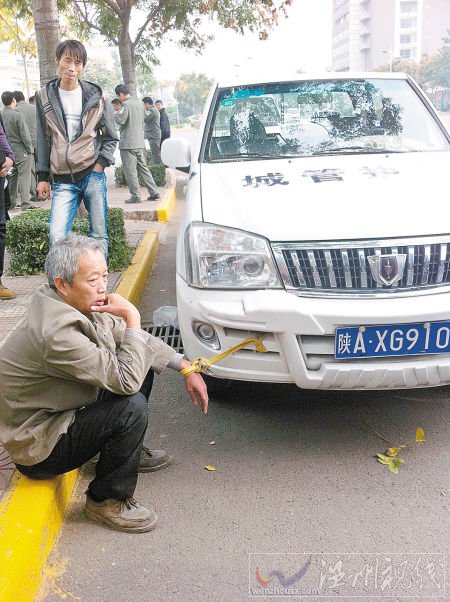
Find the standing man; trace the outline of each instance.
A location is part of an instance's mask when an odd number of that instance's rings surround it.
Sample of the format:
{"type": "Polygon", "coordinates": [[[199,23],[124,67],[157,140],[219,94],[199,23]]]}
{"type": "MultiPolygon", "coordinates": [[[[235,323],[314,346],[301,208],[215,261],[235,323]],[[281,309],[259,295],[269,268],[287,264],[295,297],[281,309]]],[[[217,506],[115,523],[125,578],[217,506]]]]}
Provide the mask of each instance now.
{"type": "Polygon", "coordinates": [[[161,157],[160,153],[161,139],[160,118],[160,114],[158,110],[155,106],[151,97],[144,97],[143,100],[145,113],[144,122],[144,136],[147,141],[148,139],[149,146],[151,151],[154,164],[161,164],[161,157]]]}
{"type": "Polygon", "coordinates": [[[17,296],[14,291],[5,287],[2,283],[1,279],[3,275],[5,247],[6,237],[6,231],[7,211],[5,201],[5,178],[14,163],[15,156],[9,144],[2,126],[0,124],[0,299],[5,300],[13,299],[17,296]]]}
{"type": "Polygon", "coordinates": [[[78,40],[65,40],[56,47],[56,60],[59,78],[51,81],[36,94],[38,159],[37,166],[38,185],[37,190],[39,198],[46,200],[50,198],[51,192],[49,181],[51,173],[54,179],[50,221],[50,245],[65,237],[71,229],[75,217],[82,200],[88,212],[91,236],[99,241],[105,258],[108,251],[106,182],[104,168],[114,164],[114,153],[118,139],[114,123],[112,108],[103,96],[101,88],[95,84],[79,78],[87,62],[86,48],[78,40]]]}
{"type": "Polygon", "coordinates": [[[171,133],[170,124],[168,116],[166,110],[163,105],[162,100],[156,100],[155,104],[160,113],[160,117],[161,139],[161,146],[163,141],[171,137],[171,133]]]}
{"type": "Polygon", "coordinates": [[[24,118],[30,132],[33,145],[34,163],[33,161],[32,170],[30,194],[33,200],[37,200],[36,195],[36,173],[35,164],[37,156],[36,127],[36,112],[35,105],[30,104],[25,102],[25,98],[22,92],[17,90],[13,92],[16,103],[16,109],[24,118]]]}
{"type": "Polygon", "coordinates": [[[120,112],[122,109],[122,105],[121,101],[117,98],[113,98],[115,99],[111,100],[111,103],[115,112],[120,112]]]}
{"type": "Polygon", "coordinates": [[[30,192],[31,188],[32,174],[34,163],[33,144],[30,132],[24,118],[16,109],[17,104],[13,92],[6,91],[1,94],[1,100],[5,107],[2,113],[3,127],[8,139],[10,146],[16,157],[16,163],[12,174],[9,179],[10,193],[11,202],[13,209],[16,205],[18,191],[21,198],[21,204],[20,206],[22,210],[33,209],[30,192]]]}
{"type": "Polygon", "coordinates": [[[122,111],[115,113],[115,122],[121,126],[119,147],[126,181],[131,194],[130,198],[124,202],[129,203],[141,203],[139,184],[139,175],[149,193],[147,200],[153,201],[160,198],[157,187],[145,161],[144,124],[144,108],[141,102],[135,97],[131,96],[128,88],[121,84],[115,87],[115,92],[122,104],[122,111]]]}

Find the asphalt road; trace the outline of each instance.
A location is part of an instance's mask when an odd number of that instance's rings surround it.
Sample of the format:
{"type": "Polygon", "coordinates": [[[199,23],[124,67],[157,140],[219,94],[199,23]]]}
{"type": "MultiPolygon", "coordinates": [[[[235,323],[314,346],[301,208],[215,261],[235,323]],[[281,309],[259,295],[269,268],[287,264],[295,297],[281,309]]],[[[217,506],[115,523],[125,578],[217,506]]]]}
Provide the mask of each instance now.
{"type": "MultiPolygon", "coordinates": [[[[84,602],[247,601],[272,591],[289,600],[365,601],[376,594],[389,602],[407,600],[406,595],[432,596],[437,600],[450,600],[450,582],[443,577],[443,564],[449,564],[449,404],[450,388],[384,392],[304,392],[292,386],[240,383],[224,395],[212,397],[207,417],[192,406],[180,377],[169,370],[157,377],[150,401],[150,425],[146,442],[150,447],[167,449],[174,457],[173,466],[159,473],[140,475],[136,496],[141,503],[154,506],[160,518],[156,531],[140,535],[118,533],[89,521],[83,516],[84,492],[93,470],[90,465],[82,473],[59,540],[50,558],[42,601],[77,600],[84,602]],[[374,458],[388,447],[379,434],[395,444],[411,442],[402,453],[404,460],[398,475],[393,475],[374,458]],[[418,426],[424,428],[426,441],[422,446],[413,441],[418,426]],[[321,586],[320,597],[307,594],[321,586]],[[210,464],[216,471],[204,470],[210,464]]],[[[152,311],[163,305],[175,305],[174,252],[177,223],[175,219],[162,232],[160,252],[141,307],[144,320],[152,321],[152,311]]],[[[183,201],[178,201],[177,214],[182,212],[183,201]]]]}
{"type": "MultiPolygon", "coordinates": [[[[43,600],[55,602],[65,599],[86,602],[245,601],[262,591],[256,576],[256,566],[261,580],[277,568],[286,577],[292,577],[312,559],[308,572],[294,584],[296,588],[317,588],[320,575],[323,581],[320,600],[366,600],[369,595],[382,595],[384,600],[403,600],[402,595],[390,596],[386,578],[382,582],[380,574],[409,561],[401,585],[409,584],[421,593],[435,596],[444,590],[442,563],[449,559],[449,388],[395,392],[308,392],[289,386],[241,384],[224,395],[212,399],[207,417],[191,405],[178,374],[168,371],[157,378],[150,402],[150,425],[146,442],[153,448],[165,448],[175,456],[173,466],[159,473],[140,475],[135,498],[156,508],[161,521],[154,532],[140,535],[122,534],[88,521],[83,515],[84,493],[93,469],[88,466],[79,482],[60,539],[51,555],[43,600]],[[426,443],[409,445],[403,452],[405,462],[396,477],[375,460],[375,453],[383,453],[387,446],[374,430],[395,443],[412,442],[418,425],[425,430],[426,443]],[[338,569],[342,579],[364,570],[368,585],[362,594],[360,583],[347,585],[346,595],[332,594],[338,569]],[[217,468],[213,473],[204,469],[207,464],[217,468]],[[377,565],[379,574],[376,582],[373,570],[377,565]],[[430,574],[429,561],[433,561],[434,573],[430,574]]],[[[174,249],[176,222],[163,230],[161,249],[141,307],[144,318],[151,320],[153,310],[163,305],[174,305],[174,249]]],[[[270,586],[282,587],[280,579],[273,577],[270,586]]]]}

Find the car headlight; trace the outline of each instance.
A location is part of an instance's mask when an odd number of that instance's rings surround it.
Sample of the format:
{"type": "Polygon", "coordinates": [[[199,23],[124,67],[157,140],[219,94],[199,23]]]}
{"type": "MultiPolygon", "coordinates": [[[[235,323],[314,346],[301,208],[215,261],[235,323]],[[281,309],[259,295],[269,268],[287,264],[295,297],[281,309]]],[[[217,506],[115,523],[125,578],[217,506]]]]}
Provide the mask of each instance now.
{"type": "Polygon", "coordinates": [[[192,286],[204,288],[266,288],[270,287],[281,288],[280,281],[267,240],[262,237],[241,231],[200,222],[193,222],[187,229],[185,235],[185,248],[188,282],[192,286]]]}

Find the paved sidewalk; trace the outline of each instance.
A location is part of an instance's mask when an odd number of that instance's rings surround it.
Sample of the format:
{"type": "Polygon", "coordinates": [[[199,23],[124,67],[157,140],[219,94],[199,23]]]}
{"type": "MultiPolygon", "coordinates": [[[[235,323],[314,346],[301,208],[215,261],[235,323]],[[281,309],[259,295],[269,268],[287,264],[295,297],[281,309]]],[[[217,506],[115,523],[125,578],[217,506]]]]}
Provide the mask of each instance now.
{"type": "MultiPolygon", "coordinates": [[[[126,204],[125,201],[130,195],[128,188],[115,186],[113,168],[108,168],[107,173],[108,203],[109,207],[121,207],[125,213],[125,224],[128,242],[133,248],[137,247],[144,234],[150,229],[159,233],[164,225],[156,221],[159,202],[144,201],[140,204],[126,204]]],[[[0,354],[2,345],[6,343],[9,336],[21,323],[25,318],[32,295],[37,287],[47,281],[44,274],[21,277],[2,276],[2,282],[17,293],[17,298],[8,301],[0,300],[0,354]]],[[[14,471],[14,467],[5,449],[0,442],[0,501],[7,490],[14,471]]],[[[174,184],[173,175],[167,170],[166,186],[159,189],[161,200],[174,184]]],[[[108,285],[109,290],[115,290],[120,281],[122,272],[110,273],[108,285]]],[[[35,203],[38,208],[50,208],[51,201],[35,203]]],[[[20,214],[20,210],[15,209],[9,212],[11,219],[20,214]]],[[[148,194],[145,188],[141,188],[141,198],[146,199],[148,194]]],[[[5,260],[5,271],[7,275],[9,261],[6,255],[5,260]]]]}

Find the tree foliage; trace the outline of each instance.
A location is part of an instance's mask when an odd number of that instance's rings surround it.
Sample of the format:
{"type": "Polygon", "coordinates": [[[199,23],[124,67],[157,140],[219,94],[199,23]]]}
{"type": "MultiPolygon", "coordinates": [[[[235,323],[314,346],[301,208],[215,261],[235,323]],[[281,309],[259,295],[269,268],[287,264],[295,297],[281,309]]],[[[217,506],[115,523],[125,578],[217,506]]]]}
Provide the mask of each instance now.
{"type": "Polygon", "coordinates": [[[200,53],[212,36],[202,33],[201,25],[212,19],[220,26],[234,30],[242,34],[246,31],[258,31],[261,39],[267,38],[269,29],[276,23],[280,14],[285,14],[287,6],[291,4],[293,0],[166,0],[162,2],[158,0],[71,0],[71,25],[77,28],[81,35],[88,36],[95,32],[100,33],[108,44],[119,47],[120,60],[124,82],[134,91],[136,82],[135,69],[137,63],[144,66],[158,64],[156,51],[163,40],[167,40],[176,32],[179,44],[183,47],[196,49],[200,53]],[[138,14],[140,25],[132,39],[130,31],[131,17],[138,14]]]}
{"type": "Polygon", "coordinates": [[[29,20],[21,18],[17,16],[17,11],[4,7],[0,13],[0,42],[7,42],[10,44],[9,49],[10,52],[18,55],[33,58],[37,57],[37,48],[33,25],[29,20]]]}
{"type": "Polygon", "coordinates": [[[179,105],[179,112],[181,117],[185,118],[191,115],[195,115],[202,112],[204,103],[208,93],[213,81],[203,74],[189,73],[191,74],[182,74],[176,83],[175,90],[175,95],[179,105]]]}
{"type": "MultiPolygon", "coordinates": [[[[394,60],[392,64],[392,71],[408,73],[424,88],[429,88],[434,89],[438,87],[446,88],[450,88],[450,30],[447,30],[447,37],[443,38],[444,45],[437,53],[431,56],[425,55],[419,63],[407,60],[394,60]]],[[[379,71],[389,71],[390,67],[388,63],[376,69],[379,71]]]]}
{"type": "Polygon", "coordinates": [[[136,91],[138,96],[142,97],[154,94],[154,92],[158,86],[158,83],[149,67],[138,64],[136,67],[136,91]]]}
{"type": "Polygon", "coordinates": [[[104,62],[98,59],[88,57],[88,62],[81,77],[87,80],[95,83],[101,87],[105,97],[112,100],[115,96],[114,89],[117,84],[121,82],[121,75],[120,70],[116,65],[111,68],[106,68],[104,62]]]}
{"type": "Polygon", "coordinates": [[[25,83],[27,96],[30,92],[26,58],[35,58],[37,54],[36,38],[32,21],[25,16],[21,16],[21,8],[20,3],[11,1],[5,4],[0,13],[0,43],[5,42],[9,43],[9,52],[20,56],[23,62],[25,83]]]}
{"type": "Polygon", "coordinates": [[[424,76],[432,88],[441,87],[446,88],[450,88],[450,30],[447,30],[447,37],[443,39],[445,45],[440,49],[435,61],[425,69],[424,76]]]}

